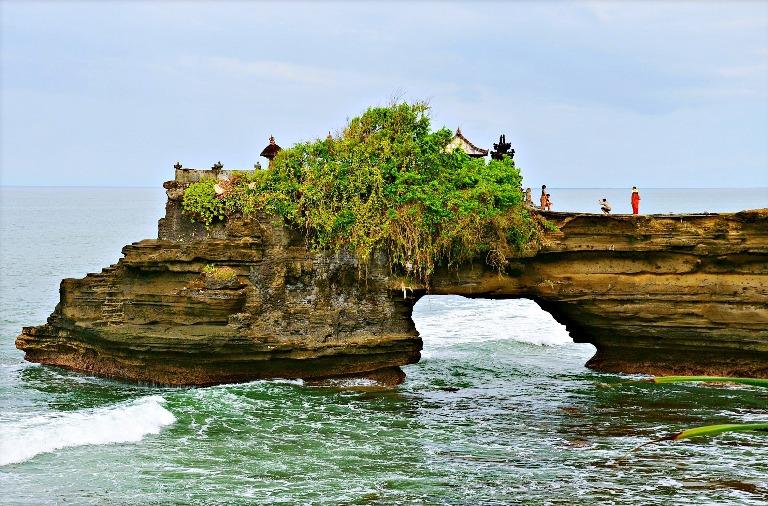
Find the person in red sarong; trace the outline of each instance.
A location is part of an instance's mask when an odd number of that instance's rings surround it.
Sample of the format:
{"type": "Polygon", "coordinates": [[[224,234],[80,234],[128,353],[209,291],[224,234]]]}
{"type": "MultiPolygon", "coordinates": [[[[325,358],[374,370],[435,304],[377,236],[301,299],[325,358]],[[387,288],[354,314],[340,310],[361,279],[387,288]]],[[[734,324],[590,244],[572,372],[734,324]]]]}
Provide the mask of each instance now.
{"type": "Polygon", "coordinates": [[[636,187],[632,187],[631,203],[633,211],[633,214],[639,214],[639,206],[640,196],[638,191],[636,187]]]}

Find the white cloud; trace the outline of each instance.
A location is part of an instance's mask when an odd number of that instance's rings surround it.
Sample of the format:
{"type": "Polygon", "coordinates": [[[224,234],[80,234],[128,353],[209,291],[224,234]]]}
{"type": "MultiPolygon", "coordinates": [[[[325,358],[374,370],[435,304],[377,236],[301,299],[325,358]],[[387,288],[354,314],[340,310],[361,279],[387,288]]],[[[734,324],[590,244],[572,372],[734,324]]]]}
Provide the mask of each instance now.
{"type": "Polygon", "coordinates": [[[727,67],[723,67],[714,69],[714,74],[727,78],[751,78],[764,79],[768,78],[768,61],[767,63],[752,65],[727,67]]]}
{"type": "Polygon", "coordinates": [[[619,2],[612,2],[601,0],[584,2],[586,7],[598,20],[604,23],[631,23],[637,25],[638,23],[653,22],[667,17],[671,11],[675,9],[681,4],[673,2],[633,2],[629,1],[619,2]]]}
{"type": "Polygon", "coordinates": [[[544,2],[275,2],[113,2],[95,7],[88,2],[12,2],[3,6],[0,52],[2,77],[0,154],[6,167],[21,166],[44,173],[49,184],[91,184],[78,179],[87,167],[99,167],[108,158],[116,174],[132,169],[137,184],[153,185],[156,165],[183,161],[203,168],[222,158],[226,166],[249,167],[272,133],[285,148],[296,141],[325,135],[370,106],[382,105],[400,89],[408,100],[432,99],[434,126],[460,127],[475,144],[487,148],[503,133],[511,140],[528,178],[585,186],[604,185],[620,168],[652,154],[652,162],[635,165],[653,184],[675,186],[674,168],[706,166],[713,154],[704,146],[715,144],[723,166],[744,166],[741,184],[752,184],[766,172],[768,127],[768,3],[735,1],[595,2],[554,1],[544,2]],[[60,155],[57,172],[29,153],[40,152],[39,144],[60,155]],[[115,138],[127,146],[142,146],[116,157],[115,138]],[[122,130],[110,137],[104,125],[120,125],[122,130]]]}
{"type": "Polygon", "coordinates": [[[334,79],[329,71],[308,65],[299,65],[286,62],[262,60],[245,61],[230,57],[195,58],[187,56],[182,59],[182,64],[189,67],[202,68],[212,72],[225,72],[236,75],[250,77],[258,77],[266,79],[284,81],[303,84],[324,86],[333,85],[334,79]]]}

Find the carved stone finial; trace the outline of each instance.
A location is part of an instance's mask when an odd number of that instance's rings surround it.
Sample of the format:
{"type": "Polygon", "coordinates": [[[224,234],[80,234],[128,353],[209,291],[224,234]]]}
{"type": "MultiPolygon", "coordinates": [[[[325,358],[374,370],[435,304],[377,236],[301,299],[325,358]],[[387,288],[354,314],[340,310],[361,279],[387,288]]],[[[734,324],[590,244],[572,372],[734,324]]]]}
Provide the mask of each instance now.
{"type": "Polygon", "coordinates": [[[454,135],[462,135],[460,128],[459,126],[456,131],[456,134],[454,135]]]}
{"type": "Polygon", "coordinates": [[[270,145],[275,145],[276,143],[274,138],[271,134],[269,141],[270,141],[270,145]]]}
{"type": "Polygon", "coordinates": [[[332,140],[333,138],[330,131],[329,132],[327,138],[327,140],[332,140]]]}
{"type": "Polygon", "coordinates": [[[511,149],[511,144],[506,142],[506,138],[504,134],[502,134],[499,139],[499,143],[493,143],[494,150],[491,154],[492,159],[497,160],[501,160],[504,155],[514,158],[515,149],[511,149]]]}
{"type": "Polygon", "coordinates": [[[177,162],[174,166],[174,167],[176,170],[180,170],[182,167],[182,165],[177,160],[177,162]]]}

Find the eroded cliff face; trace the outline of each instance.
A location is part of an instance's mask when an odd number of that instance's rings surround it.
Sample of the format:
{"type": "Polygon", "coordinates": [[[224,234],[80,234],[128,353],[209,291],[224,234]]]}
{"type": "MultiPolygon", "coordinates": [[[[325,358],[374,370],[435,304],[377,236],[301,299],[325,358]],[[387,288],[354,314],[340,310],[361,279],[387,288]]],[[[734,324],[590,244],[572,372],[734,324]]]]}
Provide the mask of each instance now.
{"type": "MultiPolygon", "coordinates": [[[[375,254],[365,266],[349,253],[311,253],[300,234],[270,216],[222,222],[209,229],[182,216],[180,201],[187,183],[166,182],[169,199],[157,240],[145,240],[123,248],[124,257],[115,265],[81,279],[65,279],[61,285],[61,300],[45,325],[24,328],[16,343],[28,360],[111,377],[174,385],[202,385],[276,377],[315,380],[345,377],[368,377],[390,385],[404,380],[400,366],[419,361],[422,344],[411,318],[413,304],[428,290],[391,275],[385,256],[375,254]],[[206,265],[230,268],[234,275],[221,280],[201,273],[206,265]]],[[[768,377],[768,209],[726,215],[644,216],[609,216],[547,213],[557,227],[542,250],[511,261],[507,272],[499,274],[480,262],[435,272],[429,292],[489,298],[529,297],[567,326],[575,341],[594,343],[598,352],[588,365],[599,370],[658,374],[681,373],[768,377]]]]}
{"type": "Polygon", "coordinates": [[[546,216],[557,225],[559,231],[550,235],[550,243],[534,257],[519,259],[506,277],[464,269],[436,277],[432,293],[455,293],[476,297],[529,297],[566,326],[575,341],[594,344],[598,353],[586,364],[597,370],[660,375],[687,374],[768,377],[768,209],[730,214],[708,215],[658,216],[616,215],[612,216],[551,213],[546,216]]]}
{"type": "Polygon", "coordinates": [[[16,343],[28,360],[111,377],[173,385],[203,385],[276,377],[314,379],[364,376],[391,385],[405,378],[399,366],[419,361],[422,344],[410,316],[414,300],[402,298],[402,291],[389,289],[389,271],[384,257],[371,258],[364,278],[355,257],[348,254],[313,254],[305,248],[304,238],[272,218],[261,216],[250,221],[230,220],[209,229],[182,216],[180,202],[184,186],[169,181],[166,217],[159,222],[159,240],[145,240],[122,248],[124,257],[115,265],[81,279],[64,279],[60,287],[61,300],[45,325],[25,328],[16,343]],[[236,275],[231,279],[218,280],[201,274],[206,265],[231,268],[236,275]]]}

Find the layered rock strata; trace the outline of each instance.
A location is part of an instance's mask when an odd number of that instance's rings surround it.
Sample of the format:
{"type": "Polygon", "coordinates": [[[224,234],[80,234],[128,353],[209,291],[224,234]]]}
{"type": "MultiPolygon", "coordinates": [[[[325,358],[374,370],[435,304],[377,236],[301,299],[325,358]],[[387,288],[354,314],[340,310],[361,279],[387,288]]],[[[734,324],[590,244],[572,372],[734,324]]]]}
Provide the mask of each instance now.
{"type": "Polygon", "coordinates": [[[61,285],[61,300],[45,325],[24,328],[16,343],[27,360],[110,377],[172,385],[204,385],[275,377],[315,379],[366,377],[392,385],[404,379],[400,366],[419,361],[422,344],[411,318],[413,305],[425,292],[483,298],[531,298],[567,327],[574,341],[592,343],[598,350],[587,366],[604,371],[658,374],[703,374],[768,377],[768,210],[716,215],[649,216],[546,213],[558,230],[549,233],[543,249],[511,260],[508,269],[501,274],[479,261],[436,272],[428,289],[391,274],[386,256],[377,253],[363,266],[349,253],[318,253],[307,250],[304,237],[275,218],[262,215],[249,219],[229,219],[208,229],[182,215],[180,201],[188,181],[166,182],[169,198],[156,240],[145,240],[123,248],[124,257],[115,265],[81,279],[65,279],[61,285]]]}
{"type": "Polygon", "coordinates": [[[436,276],[432,293],[452,293],[474,297],[526,297],[534,300],[566,327],[574,341],[593,344],[598,351],[587,365],[597,370],[658,375],[678,374],[768,377],[768,209],[729,214],[644,216],[626,215],[607,216],[564,213],[547,213],[559,230],[549,236],[549,245],[532,257],[515,260],[506,276],[464,269],[436,276]]]}

